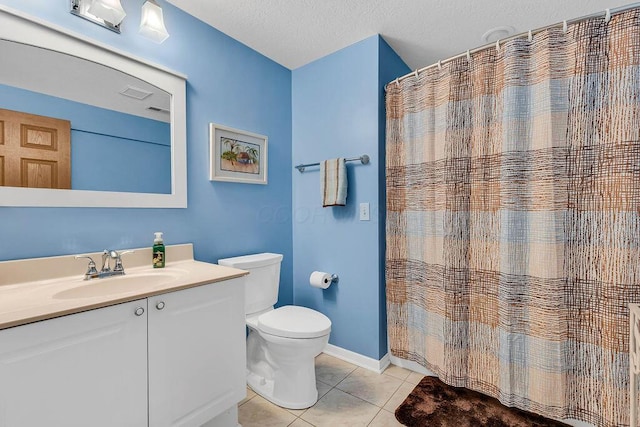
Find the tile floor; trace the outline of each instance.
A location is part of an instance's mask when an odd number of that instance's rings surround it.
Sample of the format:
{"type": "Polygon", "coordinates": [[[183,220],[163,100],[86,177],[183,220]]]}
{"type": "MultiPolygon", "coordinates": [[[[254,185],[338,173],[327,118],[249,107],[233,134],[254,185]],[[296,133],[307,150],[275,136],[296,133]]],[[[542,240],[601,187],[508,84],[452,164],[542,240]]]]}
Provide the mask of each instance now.
{"type": "Polygon", "coordinates": [[[394,412],[423,377],[424,375],[391,365],[381,375],[325,354],[316,357],[316,376],[319,400],[313,407],[303,410],[288,410],[275,405],[248,389],[247,398],[239,404],[239,422],[244,427],[305,427],[369,426],[373,427],[394,426],[402,426],[395,419],[394,412]]]}

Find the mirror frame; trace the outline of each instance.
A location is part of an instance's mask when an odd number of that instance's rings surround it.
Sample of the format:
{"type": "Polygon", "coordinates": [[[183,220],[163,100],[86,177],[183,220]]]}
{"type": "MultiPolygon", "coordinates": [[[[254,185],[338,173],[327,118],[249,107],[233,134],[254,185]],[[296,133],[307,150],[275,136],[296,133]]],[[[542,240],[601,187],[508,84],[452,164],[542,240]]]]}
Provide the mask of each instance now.
{"type": "MultiPolygon", "coordinates": [[[[0,206],[29,207],[107,207],[130,208],[187,208],[186,119],[186,76],[96,41],[22,12],[0,5],[0,38],[44,48],[79,57],[119,70],[145,81],[171,94],[171,166],[172,186],[170,194],[140,193],[101,191],[0,187],[0,206]]],[[[143,173],[153,173],[149,170],[143,173]]]]}

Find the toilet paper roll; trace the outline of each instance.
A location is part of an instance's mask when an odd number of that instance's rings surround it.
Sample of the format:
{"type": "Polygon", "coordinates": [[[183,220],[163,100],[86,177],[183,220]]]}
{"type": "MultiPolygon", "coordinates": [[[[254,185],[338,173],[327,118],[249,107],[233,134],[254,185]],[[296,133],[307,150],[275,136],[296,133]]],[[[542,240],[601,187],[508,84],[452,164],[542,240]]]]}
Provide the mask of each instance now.
{"type": "Polygon", "coordinates": [[[317,288],[326,289],[332,284],[331,274],[325,272],[315,271],[311,273],[309,281],[312,286],[317,288]]]}

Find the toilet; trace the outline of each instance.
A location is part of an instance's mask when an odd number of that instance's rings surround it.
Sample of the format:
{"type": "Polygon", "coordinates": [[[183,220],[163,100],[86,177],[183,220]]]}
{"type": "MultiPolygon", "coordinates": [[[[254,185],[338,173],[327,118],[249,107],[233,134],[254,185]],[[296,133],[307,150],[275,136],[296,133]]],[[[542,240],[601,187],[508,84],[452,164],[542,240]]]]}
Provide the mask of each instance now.
{"type": "Polygon", "coordinates": [[[247,384],[257,393],[274,404],[291,409],[303,409],[314,405],[317,401],[318,395],[315,378],[315,357],[320,354],[328,343],[332,322],[323,314],[309,308],[294,306],[285,306],[274,309],[273,305],[277,302],[279,288],[280,268],[283,254],[263,253],[218,260],[219,265],[232,267],[249,271],[245,287],[245,307],[246,323],[249,329],[247,340],[247,384]]]}

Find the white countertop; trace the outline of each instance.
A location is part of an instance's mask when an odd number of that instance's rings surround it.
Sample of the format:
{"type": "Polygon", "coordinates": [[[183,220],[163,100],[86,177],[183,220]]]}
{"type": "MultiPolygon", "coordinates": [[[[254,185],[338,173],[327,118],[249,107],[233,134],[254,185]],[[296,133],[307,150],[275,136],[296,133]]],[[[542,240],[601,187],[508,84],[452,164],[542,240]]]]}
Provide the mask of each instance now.
{"type": "MultiPolygon", "coordinates": [[[[147,248],[137,250],[128,260],[127,255],[123,256],[126,275],[83,281],[87,260],[76,260],[71,256],[56,257],[0,262],[0,329],[12,327],[38,321],[135,300],[197,286],[231,279],[247,275],[246,271],[193,260],[192,245],[167,246],[167,259],[172,261],[167,262],[166,267],[161,269],[151,268],[151,250],[147,248]],[[71,265],[73,275],[68,274],[71,265]],[[41,279],[46,275],[50,275],[48,279],[41,279]]],[[[100,254],[91,254],[99,265],[100,254]]]]}

